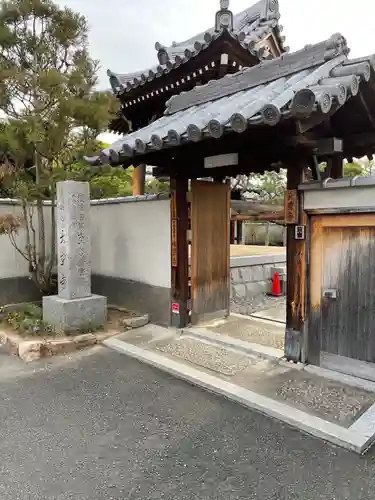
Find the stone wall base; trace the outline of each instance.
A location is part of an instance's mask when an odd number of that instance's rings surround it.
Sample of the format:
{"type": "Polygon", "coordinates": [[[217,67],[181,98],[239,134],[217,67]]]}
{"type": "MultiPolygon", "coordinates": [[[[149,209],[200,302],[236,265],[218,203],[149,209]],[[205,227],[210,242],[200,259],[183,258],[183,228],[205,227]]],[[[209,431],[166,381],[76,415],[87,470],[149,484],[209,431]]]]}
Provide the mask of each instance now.
{"type": "Polygon", "coordinates": [[[43,321],[53,326],[56,332],[71,333],[77,332],[91,328],[96,329],[105,325],[107,317],[107,298],[99,295],[92,295],[89,297],[79,299],[69,300],[64,299],[58,296],[51,296],[43,297],[43,321]]]}
{"type": "Polygon", "coordinates": [[[92,274],[92,291],[98,294],[105,295],[108,299],[108,303],[123,307],[141,314],[148,314],[151,322],[157,324],[165,326],[169,325],[171,320],[171,292],[170,288],[160,287],[125,279],[92,274]]]}
{"type": "Polygon", "coordinates": [[[259,256],[231,259],[231,298],[238,301],[251,301],[257,297],[271,292],[272,284],[272,280],[275,272],[278,272],[282,285],[286,280],[286,260],[285,255],[267,255],[263,256],[259,256]]]}
{"type": "Polygon", "coordinates": [[[41,294],[31,279],[27,276],[23,277],[0,278],[0,306],[25,302],[29,302],[41,300],[41,294]]]}

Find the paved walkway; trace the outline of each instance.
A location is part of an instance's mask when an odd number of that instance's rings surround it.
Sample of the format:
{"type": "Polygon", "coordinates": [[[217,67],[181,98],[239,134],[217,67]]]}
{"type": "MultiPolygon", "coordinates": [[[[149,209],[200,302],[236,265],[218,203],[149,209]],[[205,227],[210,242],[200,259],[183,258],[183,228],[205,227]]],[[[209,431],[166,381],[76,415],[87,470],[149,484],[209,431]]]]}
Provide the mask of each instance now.
{"type": "Polygon", "coordinates": [[[286,248],[284,247],[273,246],[251,245],[230,245],[230,253],[231,257],[263,255],[286,254],[286,248]]]}
{"type": "Polygon", "coordinates": [[[0,500],[238,500],[328,500],[368,500],[375,497],[375,452],[363,458],[303,435],[271,419],[198,389],[129,358],[103,348],[96,348],[69,358],[57,358],[51,363],[30,365],[16,375],[4,377],[4,371],[0,368],[1,467],[0,472],[0,500]]]}

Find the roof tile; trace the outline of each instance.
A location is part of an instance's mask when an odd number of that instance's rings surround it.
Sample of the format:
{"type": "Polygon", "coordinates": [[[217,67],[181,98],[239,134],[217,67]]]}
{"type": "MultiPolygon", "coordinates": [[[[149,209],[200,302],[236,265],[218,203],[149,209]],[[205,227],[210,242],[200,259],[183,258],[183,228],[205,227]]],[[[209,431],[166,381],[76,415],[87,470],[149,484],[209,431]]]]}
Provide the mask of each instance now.
{"type": "Polygon", "coordinates": [[[130,157],[164,148],[177,146],[183,142],[198,141],[205,137],[219,138],[226,132],[243,133],[249,126],[264,125],[275,126],[279,121],[293,116],[298,119],[307,117],[317,110],[328,113],[334,104],[341,106],[353,95],[358,93],[359,80],[367,81],[375,73],[375,60],[373,56],[351,61],[347,58],[348,51],[345,39],[340,35],[335,35],[327,41],[308,47],[300,51],[239,72],[238,73],[176,97],[173,111],[170,103],[167,114],[146,127],[123,137],[101,152],[101,157],[86,159],[91,163],[102,162],[123,155],[130,157]],[[184,97],[183,106],[177,104],[184,97]],[[265,74],[271,76],[267,81],[265,74]]]}

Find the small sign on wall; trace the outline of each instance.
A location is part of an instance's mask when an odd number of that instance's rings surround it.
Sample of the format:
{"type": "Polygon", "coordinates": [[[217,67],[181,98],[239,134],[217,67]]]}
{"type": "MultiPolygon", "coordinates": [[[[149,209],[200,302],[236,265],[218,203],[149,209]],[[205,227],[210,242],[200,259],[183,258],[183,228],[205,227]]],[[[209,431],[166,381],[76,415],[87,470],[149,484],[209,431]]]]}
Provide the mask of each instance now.
{"type": "Polygon", "coordinates": [[[305,226],[303,225],[297,225],[295,228],[295,239],[298,240],[305,240],[305,226]]]}
{"type": "Polygon", "coordinates": [[[172,303],[172,313],[175,314],[179,314],[180,312],[180,308],[178,303],[172,303]]]}
{"type": "Polygon", "coordinates": [[[177,219],[172,219],[171,224],[171,261],[172,267],[176,267],[178,266],[177,245],[177,219]]]}
{"type": "Polygon", "coordinates": [[[285,224],[297,224],[298,220],[298,194],[297,190],[286,190],[285,193],[284,211],[285,215],[285,224]]]}
{"type": "Polygon", "coordinates": [[[176,195],[176,191],[173,191],[171,199],[171,264],[175,269],[178,265],[178,252],[177,247],[178,243],[177,232],[177,216],[176,195]]]}

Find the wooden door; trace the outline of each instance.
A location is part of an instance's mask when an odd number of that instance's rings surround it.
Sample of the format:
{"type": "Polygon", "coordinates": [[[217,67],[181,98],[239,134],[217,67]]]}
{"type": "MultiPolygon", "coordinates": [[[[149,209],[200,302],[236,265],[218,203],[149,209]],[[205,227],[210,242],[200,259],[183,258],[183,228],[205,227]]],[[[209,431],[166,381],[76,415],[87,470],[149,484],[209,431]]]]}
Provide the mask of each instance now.
{"type": "Polygon", "coordinates": [[[325,216],[314,217],[312,223],[311,266],[310,284],[311,296],[311,317],[310,326],[313,331],[313,343],[309,357],[319,354],[318,361],[321,366],[358,375],[359,371],[368,374],[367,378],[375,378],[375,352],[375,215],[359,215],[325,216]]]}
{"type": "Polygon", "coordinates": [[[229,315],[230,295],[230,274],[229,270],[230,248],[230,191],[229,186],[225,184],[202,181],[192,181],[191,196],[191,228],[192,232],[191,251],[191,290],[192,310],[191,319],[193,324],[216,317],[229,315]]]}

